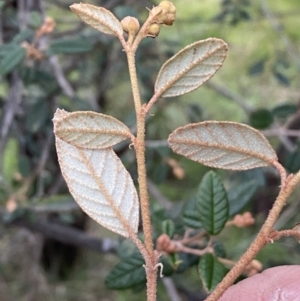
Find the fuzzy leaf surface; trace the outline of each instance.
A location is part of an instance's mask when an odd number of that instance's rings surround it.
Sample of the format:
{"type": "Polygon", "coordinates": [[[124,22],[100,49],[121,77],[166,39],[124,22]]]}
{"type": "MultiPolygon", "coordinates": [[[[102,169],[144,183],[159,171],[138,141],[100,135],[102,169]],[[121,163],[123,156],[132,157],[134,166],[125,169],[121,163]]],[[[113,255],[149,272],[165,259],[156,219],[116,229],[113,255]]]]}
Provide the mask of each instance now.
{"type": "Polygon", "coordinates": [[[225,267],[222,263],[220,263],[216,257],[211,254],[206,254],[201,257],[201,258],[199,262],[198,267],[199,274],[205,288],[208,292],[211,292],[224,277],[226,275],[227,271],[225,267]]]}
{"type": "Polygon", "coordinates": [[[54,116],[55,133],[59,138],[72,145],[88,149],[101,149],[110,147],[126,139],[131,137],[131,133],[128,127],[118,120],[110,116],[93,112],[78,112],[68,113],[61,115],[61,110],[58,109],[54,116]]]}
{"type": "Polygon", "coordinates": [[[178,128],[174,132],[170,134],[168,141],[170,146],[174,152],[185,156],[190,159],[211,167],[232,170],[244,170],[271,165],[273,161],[277,161],[277,155],[265,137],[258,131],[246,125],[234,122],[205,121],[178,128]]]}
{"type": "Polygon", "coordinates": [[[122,258],[122,261],[117,264],[110,272],[106,278],[105,281],[106,286],[110,289],[124,289],[131,288],[138,285],[146,282],[146,276],[144,266],[143,268],[144,260],[140,253],[133,253],[130,257],[122,258]]]}
{"type": "Polygon", "coordinates": [[[139,214],[139,206],[137,193],[132,180],[129,174],[118,157],[111,148],[99,150],[90,150],[79,148],[67,143],[56,137],[56,147],[60,166],[64,177],[67,183],[69,190],[77,203],[88,215],[100,224],[114,232],[129,238],[130,233],[137,233],[139,214]]]}
{"type": "Polygon", "coordinates": [[[98,7],[93,5],[82,3],[77,4],[72,4],[70,7],[73,12],[77,14],[78,17],[83,21],[97,30],[103,32],[103,33],[112,35],[119,36],[123,34],[123,30],[121,24],[117,18],[108,10],[102,7],[98,7]]]}
{"type": "Polygon", "coordinates": [[[203,226],[209,234],[213,235],[217,235],[223,228],[228,218],[229,210],[229,205],[226,191],[222,183],[216,173],[212,171],[208,171],[204,176],[200,184],[197,194],[197,205],[199,216],[203,226]]]}
{"type": "Polygon", "coordinates": [[[194,90],[201,86],[206,81],[213,76],[216,71],[222,66],[224,60],[225,60],[228,48],[226,43],[222,40],[214,38],[208,38],[208,39],[196,42],[186,47],[169,59],[161,68],[156,81],[155,88],[155,93],[159,92],[161,97],[172,97],[185,94],[194,90]]]}

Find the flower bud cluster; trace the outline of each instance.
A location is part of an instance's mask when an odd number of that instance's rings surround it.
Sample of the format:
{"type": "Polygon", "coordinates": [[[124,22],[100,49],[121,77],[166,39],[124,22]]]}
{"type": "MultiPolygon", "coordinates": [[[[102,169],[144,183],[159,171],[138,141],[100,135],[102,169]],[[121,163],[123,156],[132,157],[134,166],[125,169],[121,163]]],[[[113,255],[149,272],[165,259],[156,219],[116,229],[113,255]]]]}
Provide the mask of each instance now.
{"type": "Polygon", "coordinates": [[[167,234],[163,234],[159,236],[156,242],[156,250],[160,252],[170,253],[174,253],[176,250],[176,246],[175,244],[167,234]]]}
{"type": "Polygon", "coordinates": [[[121,25],[123,29],[129,36],[134,37],[137,33],[140,27],[139,21],[134,17],[128,16],[121,20],[121,25]]]}
{"type": "Polygon", "coordinates": [[[255,219],[252,216],[250,212],[246,212],[242,214],[243,215],[239,214],[235,215],[234,219],[233,220],[233,224],[238,227],[241,228],[253,225],[255,223],[255,219]]]}
{"type": "Polygon", "coordinates": [[[159,23],[160,24],[164,24],[170,26],[174,23],[176,16],[176,8],[172,2],[168,1],[162,1],[159,5],[153,8],[149,13],[151,18],[152,18],[153,24],[151,24],[148,30],[147,35],[154,38],[154,37],[158,36],[160,29],[159,23]]]}
{"type": "Polygon", "coordinates": [[[42,25],[37,31],[36,33],[36,37],[38,38],[46,34],[49,34],[53,32],[56,26],[56,24],[53,18],[49,17],[46,17],[43,24],[42,25]]]}

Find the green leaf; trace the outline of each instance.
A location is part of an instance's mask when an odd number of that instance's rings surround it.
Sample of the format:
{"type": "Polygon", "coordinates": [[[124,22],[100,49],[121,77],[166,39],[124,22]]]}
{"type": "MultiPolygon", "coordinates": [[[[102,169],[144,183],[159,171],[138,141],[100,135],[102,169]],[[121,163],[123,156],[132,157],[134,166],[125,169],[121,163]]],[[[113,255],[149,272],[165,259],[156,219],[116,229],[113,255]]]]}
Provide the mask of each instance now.
{"type": "Polygon", "coordinates": [[[39,131],[43,128],[45,127],[46,122],[50,120],[49,109],[49,104],[46,99],[42,98],[38,98],[40,99],[32,99],[27,111],[25,124],[26,128],[26,130],[32,133],[35,133],[39,131]]]}
{"type": "Polygon", "coordinates": [[[204,175],[197,193],[197,203],[199,215],[204,228],[212,235],[218,234],[223,228],[228,218],[229,210],[229,205],[227,195],[224,187],[222,183],[214,171],[210,171],[204,175]]]}
{"type": "Polygon", "coordinates": [[[26,55],[26,50],[22,47],[18,46],[20,45],[11,44],[10,46],[4,45],[0,46],[0,76],[2,76],[8,73],[13,70],[16,66],[20,64],[25,57],[26,55]]]}
{"type": "Polygon", "coordinates": [[[227,257],[226,256],[226,252],[224,244],[220,241],[216,239],[215,239],[213,243],[213,247],[215,256],[223,258],[227,257]]]}
{"type": "Polygon", "coordinates": [[[199,274],[205,288],[208,292],[211,292],[224,277],[226,275],[227,271],[227,270],[223,264],[219,262],[217,258],[211,254],[204,254],[206,255],[202,256],[199,262],[198,267],[199,274]]]}
{"type": "Polygon", "coordinates": [[[292,153],[287,153],[284,158],[284,167],[287,169],[292,173],[297,173],[300,168],[300,147],[298,146],[295,151],[291,152],[292,153]]]}
{"type": "Polygon", "coordinates": [[[143,268],[144,260],[140,253],[134,253],[132,256],[125,258],[114,267],[106,278],[105,281],[106,286],[110,289],[120,290],[123,289],[131,288],[146,282],[146,276],[144,266],[143,268]]]}
{"type": "Polygon", "coordinates": [[[250,124],[255,128],[260,129],[264,129],[269,127],[273,122],[273,116],[269,110],[265,109],[260,109],[251,113],[250,118],[250,124]]]}
{"type": "Polygon", "coordinates": [[[291,115],[296,113],[297,109],[297,105],[290,103],[285,103],[287,104],[282,104],[277,106],[272,109],[272,113],[274,117],[280,119],[280,120],[284,120],[287,118],[291,115]]]}
{"type": "Polygon", "coordinates": [[[233,216],[241,211],[246,204],[251,200],[256,191],[258,187],[258,184],[256,179],[250,180],[252,181],[242,183],[234,186],[229,190],[227,196],[228,194],[229,208],[230,206],[229,212],[229,216],[233,216]]]}
{"type": "Polygon", "coordinates": [[[197,199],[193,198],[186,203],[185,208],[183,214],[183,221],[186,226],[190,228],[197,229],[199,229],[203,227],[203,226],[200,220],[200,216],[198,211],[197,209],[197,205],[196,200],[197,199]]]}
{"type": "Polygon", "coordinates": [[[162,231],[163,233],[168,235],[170,238],[174,238],[173,237],[175,233],[175,225],[173,221],[169,219],[168,220],[164,220],[162,223],[162,231]]]}
{"type": "Polygon", "coordinates": [[[16,173],[18,172],[19,168],[18,169],[19,163],[19,145],[17,140],[13,138],[10,138],[7,143],[6,146],[4,153],[3,164],[3,176],[6,181],[10,184],[12,184],[12,182],[16,173]]]}
{"type": "Polygon", "coordinates": [[[41,14],[37,11],[32,11],[31,13],[30,11],[30,16],[29,20],[30,24],[31,27],[38,28],[41,26],[42,26],[43,22],[43,18],[42,14],[41,14]]]}
{"type": "Polygon", "coordinates": [[[26,29],[22,31],[14,36],[14,37],[11,44],[16,44],[14,45],[20,44],[24,41],[32,40],[35,34],[36,33],[32,30],[30,29],[26,29]]]}
{"type": "MultiPolygon", "coordinates": [[[[171,255],[162,255],[159,260],[159,262],[163,264],[163,273],[162,271],[163,276],[167,276],[168,277],[172,275],[175,271],[177,267],[172,261],[172,259],[171,255]]],[[[174,255],[173,253],[172,255],[174,255]]]]}
{"type": "Polygon", "coordinates": [[[58,39],[53,41],[47,51],[48,56],[49,55],[53,53],[56,54],[73,54],[91,51],[93,47],[93,45],[90,40],[87,39],[82,37],[77,37],[75,38],[64,38],[58,39]]]}
{"type": "Polygon", "coordinates": [[[61,213],[66,212],[68,213],[71,209],[78,208],[77,204],[71,196],[70,194],[60,194],[62,195],[57,195],[41,198],[36,199],[34,203],[30,206],[34,211],[39,212],[56,212],[61,213]]]}

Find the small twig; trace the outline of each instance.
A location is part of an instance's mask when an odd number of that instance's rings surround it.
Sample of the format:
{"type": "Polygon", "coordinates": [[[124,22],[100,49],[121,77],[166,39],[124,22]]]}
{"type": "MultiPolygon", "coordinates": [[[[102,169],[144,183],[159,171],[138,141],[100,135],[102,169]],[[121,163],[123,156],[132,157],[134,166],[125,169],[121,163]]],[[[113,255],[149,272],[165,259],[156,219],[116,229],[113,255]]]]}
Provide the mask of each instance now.
{"type": "Polygon", "coordinates": [[[271,128],[273,129],[262,130],[261,133],[265,136],[269,137],[270,136],[278,136],[280,135],[294,137],[300,137],[300,130],[293,130],[282,128],[271,128]]]}
{"type": "Polygon", "coordinates": [[[224,258],[218,257],[218,260],[222,263],[228,266],[233,267],[236,263],[237,262],[224,258]]]}
{"type": "Polygon", "coordinates": [[[262,10],[266,17],[269,21],[274,30],[278,35],[281,40],[285,46],[290,56],[293,60],[296,65],[300,68],[300,58],[296,49],[293,44],[285,33],[282,26],[280,24],[277,20],[275,16],[271,11],[267,5],[266,1],[264,0],[260,0],[262,10]]]}
{"type": "Polygon", "coordinates": [[[71,85],[68,80],[67,80],[59,63],[58,60],[57,56],[52,56],[49,58],[49,62],[52,67],[57,81],[59,85],[63,91],[65,95],[71,98],[74,97],[75,93],[71,85]]]}
{"type": "Polygon", "coordinates": [[[0,154],[2,154],[4,150],[6,144],[6,140],[15,116],[16,115],[18,110],[19,110],[19,106],[22,100],[22,82],[16,70],[15,69],[12,73],[11,80],[11,84],[9,92],[5,106],[3,110],[2,117],[2,121],[0,137],[0,154]]]}
{"type": "Polygon", "coordinates": [[[115,253],[119,243],[109,238],[101,239],[91,236],[87,234],[83,231],[77,230],[69,226],[63,226],[59,224],[52,223],[45,221],[33,221],[25,218],[21,218],[8,225],[15,226],[24,227],[41,234],[47,237],[63,243],[69,244],[83,248],[86,248],[95,251],[99,253],[115,253]]]}
{"type": "Polygon", "coordinates": [[[300,240],[300,232],[298,230],[292,229],[288,229],[290,230],[284,230],[278,231],[274,230],[270,233],[269,238],[271,241],[272,242],[281,238],[281,237],[288,236],[294,236],[299,242],[300,240]]]}
{"type": "MultiPolygon", "coordinates": [[[[296,146],[288,137],[287,133],[291,133],[290,130],[288,130],[284,129],[277,124],[275,123],[271,129],[263,131],[261,131],[262,133],[263,134],[267,136],[272,136],[276,135],[279,139],[285,148],[290,152],[291,152],[295,151],[296,147],[296,146]],[[269,135],[272,133],[274,133],[274,135],[269,135]]],[[[297,131],[292,131],[294,132],[293,134],[297,131]]]]}
{"type": "Polygon", "coordinates": [[[184,245],[188,245],[194,242],[203,238],[207,234],[206,231],[202,231],[202,232],[194,236],[185,238],[181,240],[181,243],[184,245]]]}
{"type": "Polygon", "coordinates": [[[173,301],[182,301],[182,299],[179,294],[174,283],[172,279],[168,277],[164,277],[163,279],[162,277],[162,281],[170,300],[173,301]]]}
{"type": "Polygon", "coordinates": [[[249,105],[247,101],[240,95],[228,89],[228,87],[218,84],[214,83],[211,80],[205,83],[205,85],[206,87],[211,89],[228,99],[231,100],[232,100],[240,106],[247,114],[251,113],[252,109],[249,105]]]}
{"type": "Polygon", "coordinates": [[[172,208],[172,202],[170,201],[165,197],[164,197],[151,180],[147,179],[147,184],[150,195],[157,201],[167,210],[168,210],[172,208]]]}
{"type": "Polygon", "coordinates": [[[149,148],[155,148],[164,146],[168,146],[168,144],[167,140],[152,140],[154,141],[149,140],[145,142],[146,147],[149,148]]]}
{"type": "Polygon", "coordinates": [[[221,283],[218,284],[216,288],[212,293],[205,301],[215,301],[219,299],[230,285],[232,285],[236,278],[243,272],[245,268],[249,263],[258,253],[269,241],[269,234],[273,231],[273,227],[281,211],[285,204],[287,199],[294,190],[296,186],[300,181],[300,171],[289,181],[287,181],[287,184],[281,188],[280,192],[271,210],[270,211],[268,216],[257,236],[247,250],[241,257],[235,265],[227,274],[223,279],[221,283]]]}
{"type": "Polygon", "coordinates": [[[180,252],[187,253],[199,256],[203,256],[205,254],[209,253],[213,253],[213,248],[209,245],[203,249],[196,249],[184,246],[184,245],[177,241],[175,241],[176,248],[176,252],[180,252]]]}
{"type": "Polygon", "coordinates": [[[281,182],[281,189],[284,189],[286,184],[287,176],[286,170],[285,169],[278,161],[274,161],[273,164],[273,166],[277,169],[280,174],[281,182]]]}

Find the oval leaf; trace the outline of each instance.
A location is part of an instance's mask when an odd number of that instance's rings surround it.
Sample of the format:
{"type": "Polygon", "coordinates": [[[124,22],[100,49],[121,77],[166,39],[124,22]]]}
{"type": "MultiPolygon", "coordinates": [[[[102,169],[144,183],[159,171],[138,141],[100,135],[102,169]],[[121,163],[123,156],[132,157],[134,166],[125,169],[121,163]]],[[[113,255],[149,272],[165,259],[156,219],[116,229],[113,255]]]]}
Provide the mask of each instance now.
{"type": "Polygon", "coordinates": [[[258,187],[257,179],[254,179],[247,182],[241,183],[240,183],[232,187],[228,192],[228,198],[230,210],[229,211],[229,216],[233,216],[241,211],[252,198],[254,195],[258,187]]]}
{"type": "Polygon", "coordinates": [[[52,53],[57,54],[74,54],[78,53],[87,52],[91,50],[93,46],[92,42],[87,38],[83,37],[75,37],[73,38],[63,38],[55,40],[51,43],[47,50],[47,53],[51,55],[52,53]]]}
{"type": "Polygon", "coordinates": [[[81,3],[79,4],[74,4],[70,6],[71,10],[76,13],[79,18],[89,25],[98,30],[106,34],[114,35],[119,36],[123,34],[123,30],[121,24],[117,18],[115,17],[113,13],[102,7],[98,7],[93,5],[81,3]]]}
{"type": "Polygon", "coordinates": [[[200,216],[198,212],[197,207],[196,199],[194,197],[187,202],[185,203],[185,207],[183,213],[182,218],[184,225],[190,228],[197,229],[203,228],[203,226],[200,220],[200,216]]]}
{"type": "Polygon", "coordinates": [[[174,222],[170,219],[169,219],[162,221],[162,233],[167,234],[172,239],[175,234],[175,226],[174,222]]]}
{"type": "Polygon", "coordinates": [[[117,289],[115,290],[131,288],[137,285],[141,284],[146,283],[146,278],[145,269],[143,266],[145,262],[143,258],[140,253],[134,253],[129,257],[123,258],[121,262],[116,265],[110,272],[106,278],[105,281],[106,286],[110,289],[117,289]]]}
{"type": "Polygon", "coordinates": [[[227,271],[226,267],[221,263],[220,263],[216,257],[211,254],[206,254],[201,257],[201,258],[198,265],[198,269],[200,277],[203,283],[203,285],[208,292],[211,292],[224,277],[226,275],[227,271]]]}
{"type": "Polygon", "coordinates": [[[88,150],[75,147],[67,143],[56,137],[56,145],[60,167],[69,189],[75,200],[86,213],[100,224],[110,230],[126,237],[133,233],[137,232],[139,213],[139,206],[137,193],[132,180],[129,174],[115,153],[109,148],[101,150],[88,150]]]}
{"type": "Polygon", "coordinates": [[[58,109],[55,114],[53,119],[54,123],[55,133],[58,137],[64,141],[77,147],[81,147],[87,149],[101,149],[110,147],[126,139],[131,137],[131,133],[128,127],[118,120],[110,116],[89,111],[68,113],[61,115],[61,110],[58,109]]]}
{"type": "Polygon", "coordinates": [[[205,40],[199,41],[188,46],[176,54],[163,65],[158,75],[155,86],[155,93],[159,93],[160,96],[165,97],[172,97],[188,93],[198,88],[206,81],[213,76],[216,71],[221,67],[225,59],[228,48],[226,43],[222,40],[213,38],[210,38],[205,40]]]}
{"type": "Polygon", "coordinates": [[[25,48],[15,44],[5,44],[0,46],[0,76],[2,76],[10,72],[11,71],[22,62],[26,55],[26,51],[25,48]]]}
{"type": "Polygon", "coordinates": [[[273,161],[277,161],[277,155],[265,137],[258,131],[246,125],[233,122],[226,122],[208,121],[189,125],[176,129],[169,137],[168,142],[173,151],[177,153],[185,156],[190,159],[211,167],[233,170],[244,170],[271,165],[273,161]]]}
{"type": "Polygon", "coordinates": [[[203,226],[211,235],[215,235],[219,233],[223,228],[228,218],[229,210],[229,205],[227,196],[226,191],[222,183],[214,171],[210,171],[205,174],[202,180],[197,193],[197,205],[199,216],[203,226]]]}

